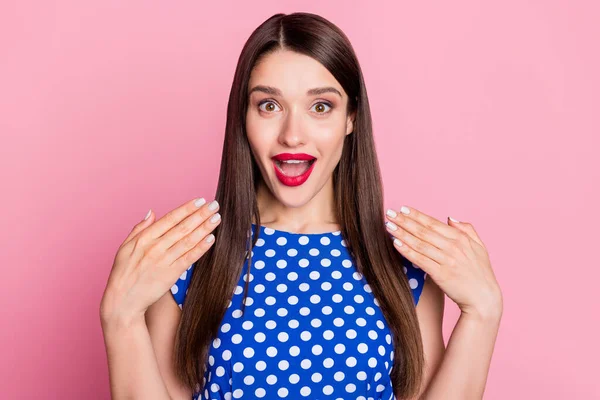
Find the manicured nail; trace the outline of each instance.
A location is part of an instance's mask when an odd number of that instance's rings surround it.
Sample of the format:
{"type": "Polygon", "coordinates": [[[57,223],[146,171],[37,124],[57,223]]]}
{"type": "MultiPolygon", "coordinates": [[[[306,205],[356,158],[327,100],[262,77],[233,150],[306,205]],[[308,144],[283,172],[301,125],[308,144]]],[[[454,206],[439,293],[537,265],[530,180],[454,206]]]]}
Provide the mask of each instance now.
{"type": "Polygon", "coordinates": [[[410,212],[410,211],[406,206],[402,206],[400,209],[400,211],[404,214],[408,215],[410,212]]]}
{"type": "Polygon", "coordinates": [[[196,200],[195,200],[194,204],[196,207],[200,207],[206,203],[205,199],[204,198],[200,198],[196,200]]]}
{"type": "Polygon", "coordinates": [[[208,235],[206,239],[205,239],[207,243],[211,243],[214,239],[215,238],[213,234],[209,234],[211,235],[208,235]]]}
{"type": "Polygon", "coordinates": [[[389,230],[396,231],[398,229],[397,225],[390,221],[386,221],[385,223],[389,230]]]}
{"type": "Polygon", "coordinates": [[[403,245],[401,241],[397,238],[396,239],[395,237],[394,242],[397,246],[401,246],[403,245]]]}
{"type": "Polygon", "coordinates": [[[146,220],[150,217],[151,213],[151,209],[150,209],[144,219],[145,220],[146,220]]]}
{"type": "Polygon", "coordinates": [[[461,222],[451,217],[449,217],[450,220],[454,222],[458,223],[461,222]]]}
{"type": "Polygon", "coordinates": [[[208,207],[209,210],[214,211],[218,206],[218,202],[215,200],[211,202],[208,207]]]}
{"type": "Polygon", "coordinates": [[[386,215],[387,215],[393,218],[397,217],[397,213],[391,209],[389,209],[386,211],[386,215]]]}
{"type": "Polygon", "coordinates": [[[214,214],[210,219],[210,222],[213,223],[217,222],[220,218],[220,214],[218,213],[214,214]]]}

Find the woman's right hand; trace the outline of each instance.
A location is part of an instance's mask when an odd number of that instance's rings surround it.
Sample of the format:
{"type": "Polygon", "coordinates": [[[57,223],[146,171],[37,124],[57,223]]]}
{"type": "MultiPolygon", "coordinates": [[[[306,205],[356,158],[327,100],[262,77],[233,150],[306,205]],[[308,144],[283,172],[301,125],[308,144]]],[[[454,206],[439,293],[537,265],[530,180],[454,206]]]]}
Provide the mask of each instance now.
{"type": "Polygon", "coordinates": [[[100,316],[103,324],[113,321],[126,322],[138,318],[142,318],[148,308],[165,294],[186,270],[206,252],[214,242],[214,236],[211,232],[218,226],[221,220],[217,211],[220,205],[215,201],[206,205],[204,199],[195,199],[184,204],[168,213],[154,223],[155,214],[150,211],[150,216],[136,225],[118,249],[100,305],[100,316]]]}

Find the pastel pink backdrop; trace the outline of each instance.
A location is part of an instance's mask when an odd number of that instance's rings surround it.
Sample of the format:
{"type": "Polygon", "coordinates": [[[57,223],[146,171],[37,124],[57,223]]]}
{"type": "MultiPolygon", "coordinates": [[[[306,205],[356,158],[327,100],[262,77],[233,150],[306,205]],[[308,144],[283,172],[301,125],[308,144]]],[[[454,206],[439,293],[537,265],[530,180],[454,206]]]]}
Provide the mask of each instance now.
{"type": "MultiPolygon", "coordinates": [[[[598,6],[593,2],[478,2],[308,2],[122,2],[113,0],[100,2],[58,1],[3,1],[0,6],[0,109],[2,201],[2,271],[0,351],[1,399],[52,398],[109,398],[108,371],[97,309],[116,250],[133,225],[152,207],[160,216],[196,195],[212,199],[217,181],[228,96],[238,55],[251,31],[275,12],[309,11],[325,16],[345,31],[353,43],[365,75],[385,185],[386,207],[408,204],[445,222],[448,215],[473,223],[486,244],[505,297],[505,310],[484,399],[591,399],[599,395],[597,360],[599,349],[598,238],[600,191],[598,96],[599,91],[598,6]]],[[[444,332],[447,341],[458,316],[458,308],[447,298],[444,332]]]]}

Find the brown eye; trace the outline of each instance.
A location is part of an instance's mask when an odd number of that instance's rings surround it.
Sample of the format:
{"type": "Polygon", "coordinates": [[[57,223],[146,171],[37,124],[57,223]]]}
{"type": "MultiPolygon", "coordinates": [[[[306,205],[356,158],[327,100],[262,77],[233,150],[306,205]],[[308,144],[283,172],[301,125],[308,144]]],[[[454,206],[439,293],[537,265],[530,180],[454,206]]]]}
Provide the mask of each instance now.
{"type": "Polygon", "coordinates": [[[270,112],[268,113],[275,111],[275,107],[276,107],[275,103],[271,101],[265,101],[259,104],[259,109],[266,112],[270,112]],[[264,105],[266,105],[266,109],[260,108],[264,105]]]}
{"type": "Polygon", "coordinates": [[[321,102],[317,103],[316,103],[314,107],[316,112],[322,114],[328,113],[331,109],[332,108],[329,104],[321,102]],[[325,109],[325,107],[329,107],[329,109],[325,109]]]}

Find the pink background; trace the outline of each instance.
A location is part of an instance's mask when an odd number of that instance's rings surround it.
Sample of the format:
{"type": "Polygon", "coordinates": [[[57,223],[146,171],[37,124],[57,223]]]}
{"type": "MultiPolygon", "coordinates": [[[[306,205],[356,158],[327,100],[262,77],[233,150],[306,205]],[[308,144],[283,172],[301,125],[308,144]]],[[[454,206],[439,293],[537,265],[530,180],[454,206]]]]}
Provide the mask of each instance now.
{"type": "MultiPolygon", "coordinates": [[[[117,248],[133,226],[153,207],[159,216],[197,195],[212,199],[217,181],[228,94],[239,52],[252,30],[275,12],[309,11],[325,16],[347,33],[359,57],[367,82],[379,155],[385,182],[386,207],[411,205],[445,222],[446,215],[473,223],[489,249],[495,271],[505,297],[505,310],[484,399],[587,399],[600,397],[597,362],[600,312],[598,238],[600,191],[598,96],[599,91],[598,6],[593,1],[415,2],[374,3],[345,1],[227,2],[59,1],[14,1],[0,3],[0,170],[2,175],[1,262],[0,399],[51,398],[109,398],[108,371],[97,309],[117,248]]],[[[444,333],[447,341],[458,315],[457,308],[448,298],[444,333]]]]}

